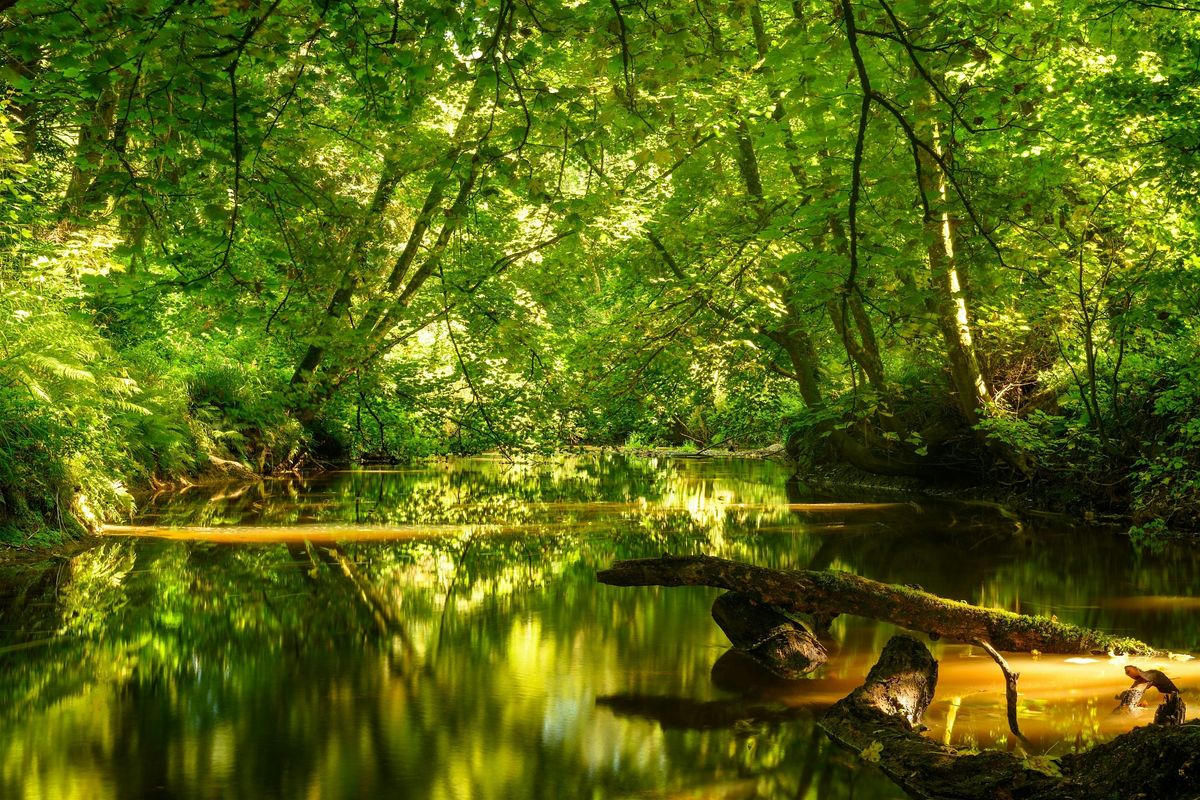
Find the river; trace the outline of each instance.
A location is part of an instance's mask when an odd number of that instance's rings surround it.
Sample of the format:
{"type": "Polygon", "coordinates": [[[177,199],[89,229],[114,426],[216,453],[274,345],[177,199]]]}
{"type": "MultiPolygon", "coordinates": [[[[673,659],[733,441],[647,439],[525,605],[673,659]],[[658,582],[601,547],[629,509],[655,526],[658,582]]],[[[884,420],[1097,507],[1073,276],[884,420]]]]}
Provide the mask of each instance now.
{"type": "MultiPolygon", "coordinates": [[[[829,743],[814,725],[825,707],[858,686],[894,627],[841,616],[832,625],[840,649],[825,667],[800,682],[774,681],[736,658],[708,613],[716,591],[699,588],[615,588],[597,584],[594,573],[619,558],[702,552],[779,568],[839,568],[887,582],[912,583],[945,596],[1127,634],[1182,652],[1200,649],[1200,553],[1176,545],[1137,552],[1124,536],[1050,517],[1016,515],[985,504],[870,498],[859,490],[819,493],[791,480],[782,464],[745,460],[661,459],[591,454],[512,464],[498,458],[460,459],[403,469],[357,470],[270,480],[248,487],[195,488],[151,499],[131,524],[112,526],[98,545],[49,565],[0,568],[0,798],[741,798],[901,798],[904,794],[868,764],[829,743]]],[[[1122,658],[1014,655],[1010,660],[1021,675],[1021,722],[1034,754],[1058,755],[1096,743],[1144,721],[1111,715],[1117,693],[1128,686],[1122,658]]],[[[944,642],[929,643],[942,668],[926,734],[959,748],[1015,747],[1004,720],[1004,680],[978,648],[944,642]]],[[[1142,659],[1171,673],[1196,708],[1197,662],[1142,659]]]]}

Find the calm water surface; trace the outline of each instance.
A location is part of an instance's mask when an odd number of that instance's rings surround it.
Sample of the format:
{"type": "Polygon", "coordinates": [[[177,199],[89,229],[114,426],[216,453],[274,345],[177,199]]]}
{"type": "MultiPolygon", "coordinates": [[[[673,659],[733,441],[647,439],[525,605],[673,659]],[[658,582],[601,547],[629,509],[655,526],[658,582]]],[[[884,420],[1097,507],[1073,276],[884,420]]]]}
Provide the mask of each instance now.
{"type": "MultiPolygon", "coordinates": [[[[1137,553],[1122,536],[1045,520],[1016,519],[985,505],[865,502],[860,491],[824,497],[791,482],[780,464],[741,461],[657,460],[591,455],[516,466],[494,459],[459,460],[412,469],[346,472],[157,497],[133,525],[114,528],[102,544],[68,560],[0,571],[0,798],[345,798],[378,797],[433,798],[901,798],[885,777],[828,743],[813,724],[824,708],[857,686],[894,628],[844,616],[833,623],[841,651],[809,679],[789,683],[767,679],[733,656],[708,612],[716,591],[698,588],[615,588],[597,585],[594,572],[618,558],[703,552],[775,567],[843,569],[977,603],[1133,634],[1178,651],[1200,650],[1200,555],[1185,548],[1137,553]]],[[[1110,716],[1116,693],[1127,686],[1122,659],[1013,656],[1022,677],[1021,719],[1037,753],[1062,754],[1117,734],[1138,722],[1110,716]]],[[[959,747],[1012,747],[1003,718],[1003,683],[990,659],[966,646],[930,643],[943,665],[928,735],[959,747]]],[[[1160,663],[1200,708],[1196,661],[1160,663]]]]}

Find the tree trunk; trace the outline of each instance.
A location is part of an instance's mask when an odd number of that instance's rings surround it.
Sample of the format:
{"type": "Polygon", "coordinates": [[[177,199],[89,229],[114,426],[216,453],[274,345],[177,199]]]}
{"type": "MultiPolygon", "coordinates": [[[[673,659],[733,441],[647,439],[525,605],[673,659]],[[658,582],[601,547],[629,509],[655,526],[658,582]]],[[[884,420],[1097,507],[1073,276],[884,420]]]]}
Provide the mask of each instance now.
{"type": "MultiPolygon", "coordinates": [[[[857,286],[851,286],[845,301],[840,297],[831,299],[827,305],[831,320],[846,350],[848,357],[862,369],[870,384],[880,396],[885,396],[885,385],[883,365],[872,323],[863,305],[857,286]],[[854,340],[853,332],[846,324],[844,309],[849,308],[858,336],[858,341],[854,340]]],[[[789,168],[798,192],[805,194],[809,189],[805,182],[809,177],[801,166],[802,158],[788,122],[789,114],[783,100],[779,98],[774,106],[771,119],[780,127],[784,146],[788,153],[789,168]]],[[[759,59],[767,58],[770,42],[765,33],[760,9],[757,3],[752,7],[752,22],[759,59]]],[[[829,230],[838,253],[849,261],[848,237],[838,215],[834,214],[829,217],[829,230]]],[[[832,182],[829,168],[830,155],[827,150],[822,152],[822,183],[828,185],[832,182]]],[[[793,5],[793,16],[797,25],[807,27],[799,6],[793,5]]],[[[778,87],[770,86],[771,96],[779,96],[778,87]]],[[[802,84],[807,85],[807,79],[802,77],[802,84]]]]}
{"type": "Polygon", "coordinates": [[[886,584],[848,573],[828,571],[781,571],[708,556],[668,557],[620,561],[597,575],[602,583],[620,586],[670,586],[701,585],[741,592],[762,603],[800,614],[834,615],[844,613],[887,622],[912,630],[961,642],[987,641],[998,650],[1068,654],[1116,653],[1151,654],[1162,652],[1149,644],[1040,617],[1032,617],[951,600],[916,589],[886,584]]]}
{"type": "MultiPolygon", "coordinates": [[[[844,294],[829,300],[827,306],[831,321],[848,355],[863,371],[872,387],[882,398],[887,396],[883,363],[873,327],[859,292],[858,285],[845,287],[844,294]],[[847,324],[846,311],[853,322],[853,329],[847,324]]],[[[839,217],[831,215],[828,222],[829,231],[832,237],[834,249],[849,262],[848,237],[839,217]]],[[[829,157],[827,153],[822,163],[827,163],[829,157]]]]}
{"type": "Polygon", "coordinates": [[[103,158],[112,132],[118,100],[118,93],[115,86],[110,83],[88,110],[86,118],[79,127],[77,143],[69,181],[60,215],[69,220],[75,220],[85,212],[85,200],[103,165],[103,158]]]}
{"type": "MultiPolygon", "coordinates": [[[[992,393],[982,372],[975,348],[972,330],[974,324],[957,254],[958,238],[958,222],[950,208],[950,177],[944,168],[952,161],[951,145],[931,112],[932,100],[918,107],[917,129],[930,149],[918,148],[920,190],[925,202],[924,223],[930,272],[931,307],[936,317],[946,354],[955,401],[965,422],[973,428],[987,416],[987,409],[992,403],[992,393]]],[[[980,445],[1027,477],[1033,473],[1028,457],[1008,446],[988,439],[985,433],[975,429],[975,436],[980,445]]]]}
{"type": "MultiPolygon", "coordinates": [[[[881,398],[887,396],[883,364],[871,320],[855,287],[850,287],[848,296],[831,298],[825,305],[830,319],[849,359],[861,369],[872,387],[881,398]],[[848,308],[853,326],[848,325],[845,312],[848,308]]],[[[870,448],[841,431],[830,428],[829,435],[837,453],[854,466],[878,474],[910,475],[915,472],[914,466],[879,457],[870,448]]],[[[774,105],[771,120],[779,126],[796,190],[804,195],[809,189],[804,182],[809,178],[801,166],[802,158],[788,122],[788,110],[780,98],[774,105]]],[[[740,169],[748,192],[760,202],[763,198],[761,180],[752,144],[744,120],[739,120],[738,136],[740,169]]],[[[759,5],[755,3],[750,10],[756,50],[760,59],[767,59],[771,42],[766,34],[759,5]]],[[[830,215],[829,226],[837,251],[848,259],[849,255],[845,231],[837,215],[830,215]]],[[[802,386],[801,393],[810,409],[815,406],[808,401],[809,396],[820,396],[817,386],[802,386]]],[[[787,299],[791,286],[787,276],[780,276],[781,291],[787,299]]],[[[801,376],[793,350],[785,346],[797,376],[801,376]]],[[[797,23],[803,27],[806,22],[795,5],[793,11],[797,23]]],[[[778,87],[770,86],[771,96],[778,96],[778,87]]],[[[811,370],[815,375],[816,359],[814,353],[811,370]]],[[[828,183],[829,174],[826,170],[823,183],[828,183]]],[[[792,311],[791,315],[798,323],[798,316],[792,311]]]]}
{"type": "Polygon", "coordinates": [[[785,679],[798,679],[823,665],[829,656],[816,637],[801,624],[739,592],[728,592],[718,597],[712,608],[712,616],[734,646],[748,655],[772,673],[785,679]]]}
{"type": "MultiPolygon", "coordinates": [[[[16,95],[13,106],[18,123],[17,130],[21,136],[21,154],[24,163],[31,163],[37,151],[37,144],[39,124],[38,103],[31,90],[16,95]]],[[[39,71],[40,46],[35,46],[34,51],[22,57],[13,56],[4,64],[11,70],[32,84],[37,78],[39,71]]]]}
{"type": "Polygon", "coordinates": [[[884,394],[884,374],[882,361],[872,327],[867,316],[861,300],[852,288],[846,298],[831,298],[826,304],[830,319],[847,354],[861,369],[871,387],[882,395],[884,394]],[[858,338],[848,325],[844,310],[849,310],[858,338]]]}
{"type": "MultiPolygon", "coordinates": [[[[447,190],[454,182],[454,168],[467,148],[485,92],[484,70],[482,65],[472,85],[447,149],[441,160],[447,170],[435,178],[427,192],[422,207],[412,225],[404,248],[393,264],[382,293],[368,304],[354,330],[360,334],[372,332],[390,319],[397,305],[405,307],[431,270],[420,269],[405,285],[405,280],[443,203],[447,190]]],[[[363,265],[358,263],[377,227],[371,224],[382,214],[394,191],[399,179],[398,165],[389,157],[382,174],[367,219],[362,227],[355,257],[350,259],[344,268],[339,285],[327,306],[318,339],[310,344],[294,371],[291,381],[293,389],[293,405],[301,416],[311,418],[332,392],[345,365],[339,368],[339,374],[317,380],[317,373],[326,356],[340,320],[344,319],[352,305],[360,280],[358,272],[363,265]]],[[[444,250],[448,230],[453,230],[454,207],[447,214],[439,242],[444,250]]],[[[473,186],[478,174],[477,159],[473,159],[469,174],[460,182],[473,186]]],[[[359,363],[370,359],[357,355],[345,361],[359,363]]],[[[426,264],[436,257],[432,253],[426,259],[426,264]]],[[[435,245],[435,252],[439,258],[441,253],[435,245]]]]}
{"type": "MultiPolygon", "coordinates": [[[[947,177],[929,152],[920,149],[921,173],[921,192],[930,201],[924,221],[933,305],[946,354],[957,405],[967,423],[972,426],[979,422],[991,397],[974,348],[971,314],[960,276],[957,254],[957,221],[950,212],[947,177]]],[[[949,147],[944,145],[937,122],[929,119],[931,113],[928,107],[923,107],[919,124],[927,134],[924,138],[945,163],[950,158],[949,147]]]]}
{"type": "Polygon", "coordinates": [[[366,269],[364,262],[369,241],[375,234],[399,181],[400,175],[393,155],[389,155],[385,162],[370,205],[364,219],[360,221],[351,249],[352,253],[342,268],[339,285],[330,299],[317,331],[317,339],[310,344],[294,372],[291,381],[292,387],[303,386],[309,382],[324,357],[330,341],[336,332],[337,324],[349,309],[358,283],[359,271],[366,269]]]}

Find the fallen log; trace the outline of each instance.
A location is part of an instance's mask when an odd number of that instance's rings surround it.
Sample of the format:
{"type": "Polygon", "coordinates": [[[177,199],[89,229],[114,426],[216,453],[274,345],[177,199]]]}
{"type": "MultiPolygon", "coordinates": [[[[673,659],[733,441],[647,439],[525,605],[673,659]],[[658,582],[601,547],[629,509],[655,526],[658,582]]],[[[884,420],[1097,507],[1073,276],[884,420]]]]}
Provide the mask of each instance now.
{"type": "Polygon", "coordinates": [[[799,623],[743,593],[729,592],[718,597],[711,608],[713,618],[735,647],[744,652],[772,673],[786,679],[799,679],[827,662],[828,654],[816,637],[799,623]]]}
{"type": "Polygon", "coordinates": [[[1121,654],[1154,655],[1162,651],[1136,639],[1116,636],[1050,619],[985,608],[936,596],[920,589],[886,584],[845,572],[800,570],[783,571],[705,556],[667,557],[619,561],[597,575],[602,583],[619,586],[709,586],[743,593],[759,602],[795,613],[821,615],[845,613],[895,624],[903,628],[962,642],[986,641],[1000,651],[1069,654],[1121,654]]]}
{"type": "Polygon", "coordinates": [[[1091,800],[1142,798],[1161,800],[1195,800],[1200,781],[1200,723],[1139,728],[1083,753],[1055,760],[1047,757],[1021,758],[1003,751],[961,754],[919,734],[918,724],[935,691],[938,665],[923,643],[902,634],[890,640],[862,686],[830,708],[818,724],[832,739],[877,766],[914,798],[967,800],[993,800],[1000,798],[1031,800],[1091,800]]]}

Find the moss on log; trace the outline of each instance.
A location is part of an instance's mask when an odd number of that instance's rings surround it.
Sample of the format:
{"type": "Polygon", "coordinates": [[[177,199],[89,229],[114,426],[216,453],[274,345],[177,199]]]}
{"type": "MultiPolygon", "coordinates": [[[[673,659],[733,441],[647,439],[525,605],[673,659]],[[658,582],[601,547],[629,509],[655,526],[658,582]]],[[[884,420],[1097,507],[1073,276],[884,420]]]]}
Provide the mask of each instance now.
{"type": "Polygon", "coordinates": [[[904,628],[963,642],[988,641],[998,650],[1014,652],[1038,651],[1061,654],[1091,654],[1100,653],[1152,655],[1162,651],[1136,639],[1120,637],[1042,617],[1022,615],[947,599],[917,589],[883,583],[849,573],[830,571],[784,571],[706,556],[666,557],[620,561],[597,575],[602,583],[619,586],[671,586],[702,585],[744,593],[760,602],[792,612],[818,615],[844,613],[892,623],[904,628]]]}

